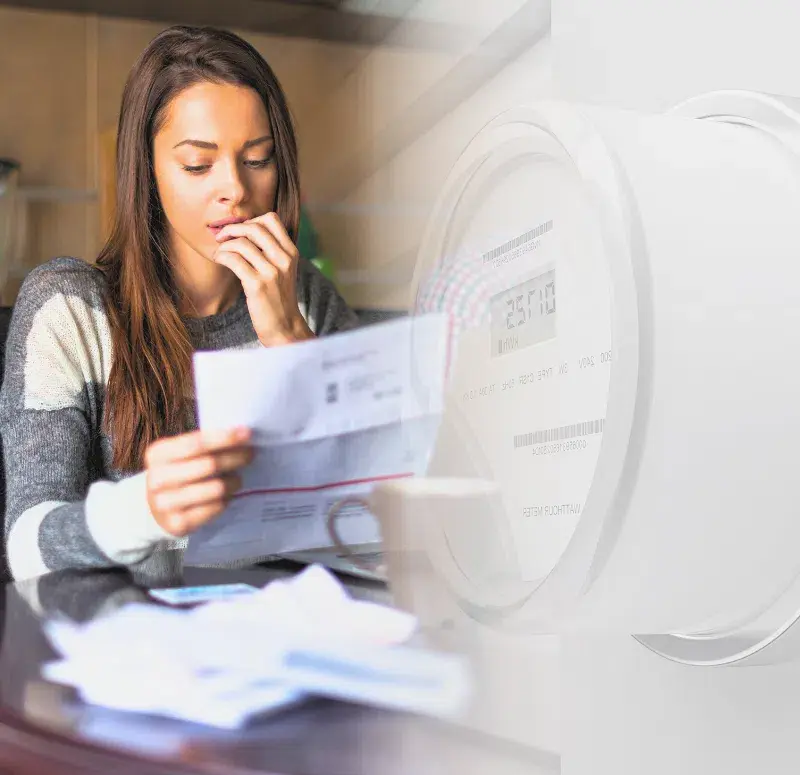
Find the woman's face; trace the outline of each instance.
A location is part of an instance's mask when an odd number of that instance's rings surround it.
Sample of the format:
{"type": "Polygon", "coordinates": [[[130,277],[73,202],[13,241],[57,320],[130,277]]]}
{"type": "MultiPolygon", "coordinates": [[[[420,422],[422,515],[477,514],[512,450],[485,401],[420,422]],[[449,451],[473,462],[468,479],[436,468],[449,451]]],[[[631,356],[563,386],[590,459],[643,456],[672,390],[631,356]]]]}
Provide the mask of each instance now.
{"type": "Polygon", "coordinates": [[[167,106],[165,123],[153,139],[154,168],[157,187],[168,224],[169,244],[177,259],[192,253],[210,260],[218,246],[214,235],[225,222],[243,221],[274,210],[278,179],[270,122],[261,99],[253,89],[236,85],[202,82],[185,89],[167,106]]]}

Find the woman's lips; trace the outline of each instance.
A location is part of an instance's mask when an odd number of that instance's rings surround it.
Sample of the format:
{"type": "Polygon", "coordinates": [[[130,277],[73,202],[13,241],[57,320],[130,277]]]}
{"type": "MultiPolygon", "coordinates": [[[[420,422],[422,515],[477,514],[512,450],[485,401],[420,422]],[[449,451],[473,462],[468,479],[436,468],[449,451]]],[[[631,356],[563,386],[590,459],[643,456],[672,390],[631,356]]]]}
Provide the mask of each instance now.
{"type": "Polygon", "coordinates": [[[210,223],[208,227],[216,237],[219,232],[226,226],[232,224],[244,223],[248,219],[245,217],[231,217],[210,223]]]}

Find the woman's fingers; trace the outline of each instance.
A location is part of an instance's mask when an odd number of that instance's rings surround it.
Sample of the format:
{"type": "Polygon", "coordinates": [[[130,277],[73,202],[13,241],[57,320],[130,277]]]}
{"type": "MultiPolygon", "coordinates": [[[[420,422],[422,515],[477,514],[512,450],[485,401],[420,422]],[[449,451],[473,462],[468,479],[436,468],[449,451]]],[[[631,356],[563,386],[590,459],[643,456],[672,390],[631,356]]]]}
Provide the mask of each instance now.
{"type": "Polygon", "coordinates": [[[181,461],[157,467],[150,472],[150,488],[155,492],[196,482],[233,472],[247,465],[252,461],[254,454],[252,447],[242,446],[228,448],[185,461],[181,461]]]}
{"type": "Polygon", "coordinates": [[[204,431],[200,430],[158,440],[149,446],[146,452],[145,461],[146,467],[150,468],[182,460],[186,460],[245,444],[250,438],[251,432],[247,427],[222,430],[204,431]]]}
{"type": "Polygon", "coordinates": [[[214,255],[214,261],[228,268],[237,276],[246,292],[251,292],[256,290],[264,282],[259,274],[245,258],[235,252],[230,251],[221,251],[214,255]]]}
{"type": "Polygon", "coordinates": [[[172,535],[184,535],[198,525],[219,514],[231,497],[241,486],[241,478],[236,472],[253,460],[254,450],[248,445],[252,433],[246,427],[222,431],[197,431],[161,440],[149,446],[145,457],[147,503],[156,522],[172,535]]]}
{"type": "Polygon", "coordinates": [[[273,211],[257,217],[249,221],[263,225],[272,235],[286,252],[291,256],[295,258],[299,256],[299,252],[295,244],[291,239],[284,225],[281,221],[277,214],[273,211]]]}
{"type": "Polygon", "coordinates": [[[176,534],[187,534],[192,532],[207,522],[219,515],[225,509],[226,501],[220,500],[188,508],[172,517],[174,523],[177,530],[176,534]]]}
{"type": "Polygon", "coordinates": [[[224,476],[210,479],[181,487],[167,489],[153,493],[151,499],[153,507],[163,514],[170,515],[195,507],[228,500],[231,495],[241,487],[241,477],[235,474],[229,474],[224,476]]]}
{"type": "Polygon", "coordinates": [[[271,231],[270,227],[261,222],[256,220],[239,224],[231,224],[223,228],[217,237],[226,250],[232,242],[244,239],[255,245],[268,262],[281,272],[287,272],[291,270],[298,256],[297,248],[286,235],[288,246],[271,231]]]}
{"type": "Polygon", "coordinates": [[[297,280],[296,270],[299,253],[275,214],[267,214],[259,219],[226,226],[216,235],[220,245],[213,257],[216,262],[229,268],[240,280],[244,289],[253,326],[260,343],[267,347],[278,346],[310,338],[313,334],[299,309],[296,284],[297,280]]]}
{"type": "MultiPolygon", "coordinates": [[[[255,272],[258,278],[272,282],[277,278],[279,268],[267,258],[260,248],[248,237],[237,237],[222,244],[213,259],[218,263],[223,263],[222,258],[230,254],[241,257],[255,272]]],[[[229,267],[234,271],[233,267],[229,267]]]]}

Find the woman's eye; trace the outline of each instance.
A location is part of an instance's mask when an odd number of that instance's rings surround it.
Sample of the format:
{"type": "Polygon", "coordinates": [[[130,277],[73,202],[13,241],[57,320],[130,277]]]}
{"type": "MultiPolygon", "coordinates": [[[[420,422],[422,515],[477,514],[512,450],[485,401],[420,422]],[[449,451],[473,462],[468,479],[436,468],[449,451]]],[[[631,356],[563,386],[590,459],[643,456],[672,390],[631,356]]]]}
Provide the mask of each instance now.
{"type": "Polygon", "coordinates": [[[272,161],[272,156],[268,157],[269,158],[258,160],[249,160],[245,161],[245,165],[253,169],[259,169],[267,167],[272,161]]]}
{"type": "Polygon", "coordinates": [[[194,166],[190,165],[182,165],[183,170],[189,173],[194,174],[200,174],[204,172],[209,169],[210,165],[198,165],[194,166]]]}

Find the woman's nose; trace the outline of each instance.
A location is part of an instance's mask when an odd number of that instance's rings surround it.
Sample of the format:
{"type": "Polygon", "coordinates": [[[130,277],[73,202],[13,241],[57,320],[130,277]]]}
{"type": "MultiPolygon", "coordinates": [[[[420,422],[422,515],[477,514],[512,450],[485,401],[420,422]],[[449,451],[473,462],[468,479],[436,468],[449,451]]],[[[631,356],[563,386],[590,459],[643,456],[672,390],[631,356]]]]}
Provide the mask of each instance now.
{"type": "Polygon", "coordinates": [[[246,196],[246,188],[242,174],[237,164],[233,163],[225,166],[225,170],[220,184],[218,197],[220,201],[235,204],[242,201],[246,196]]]}

